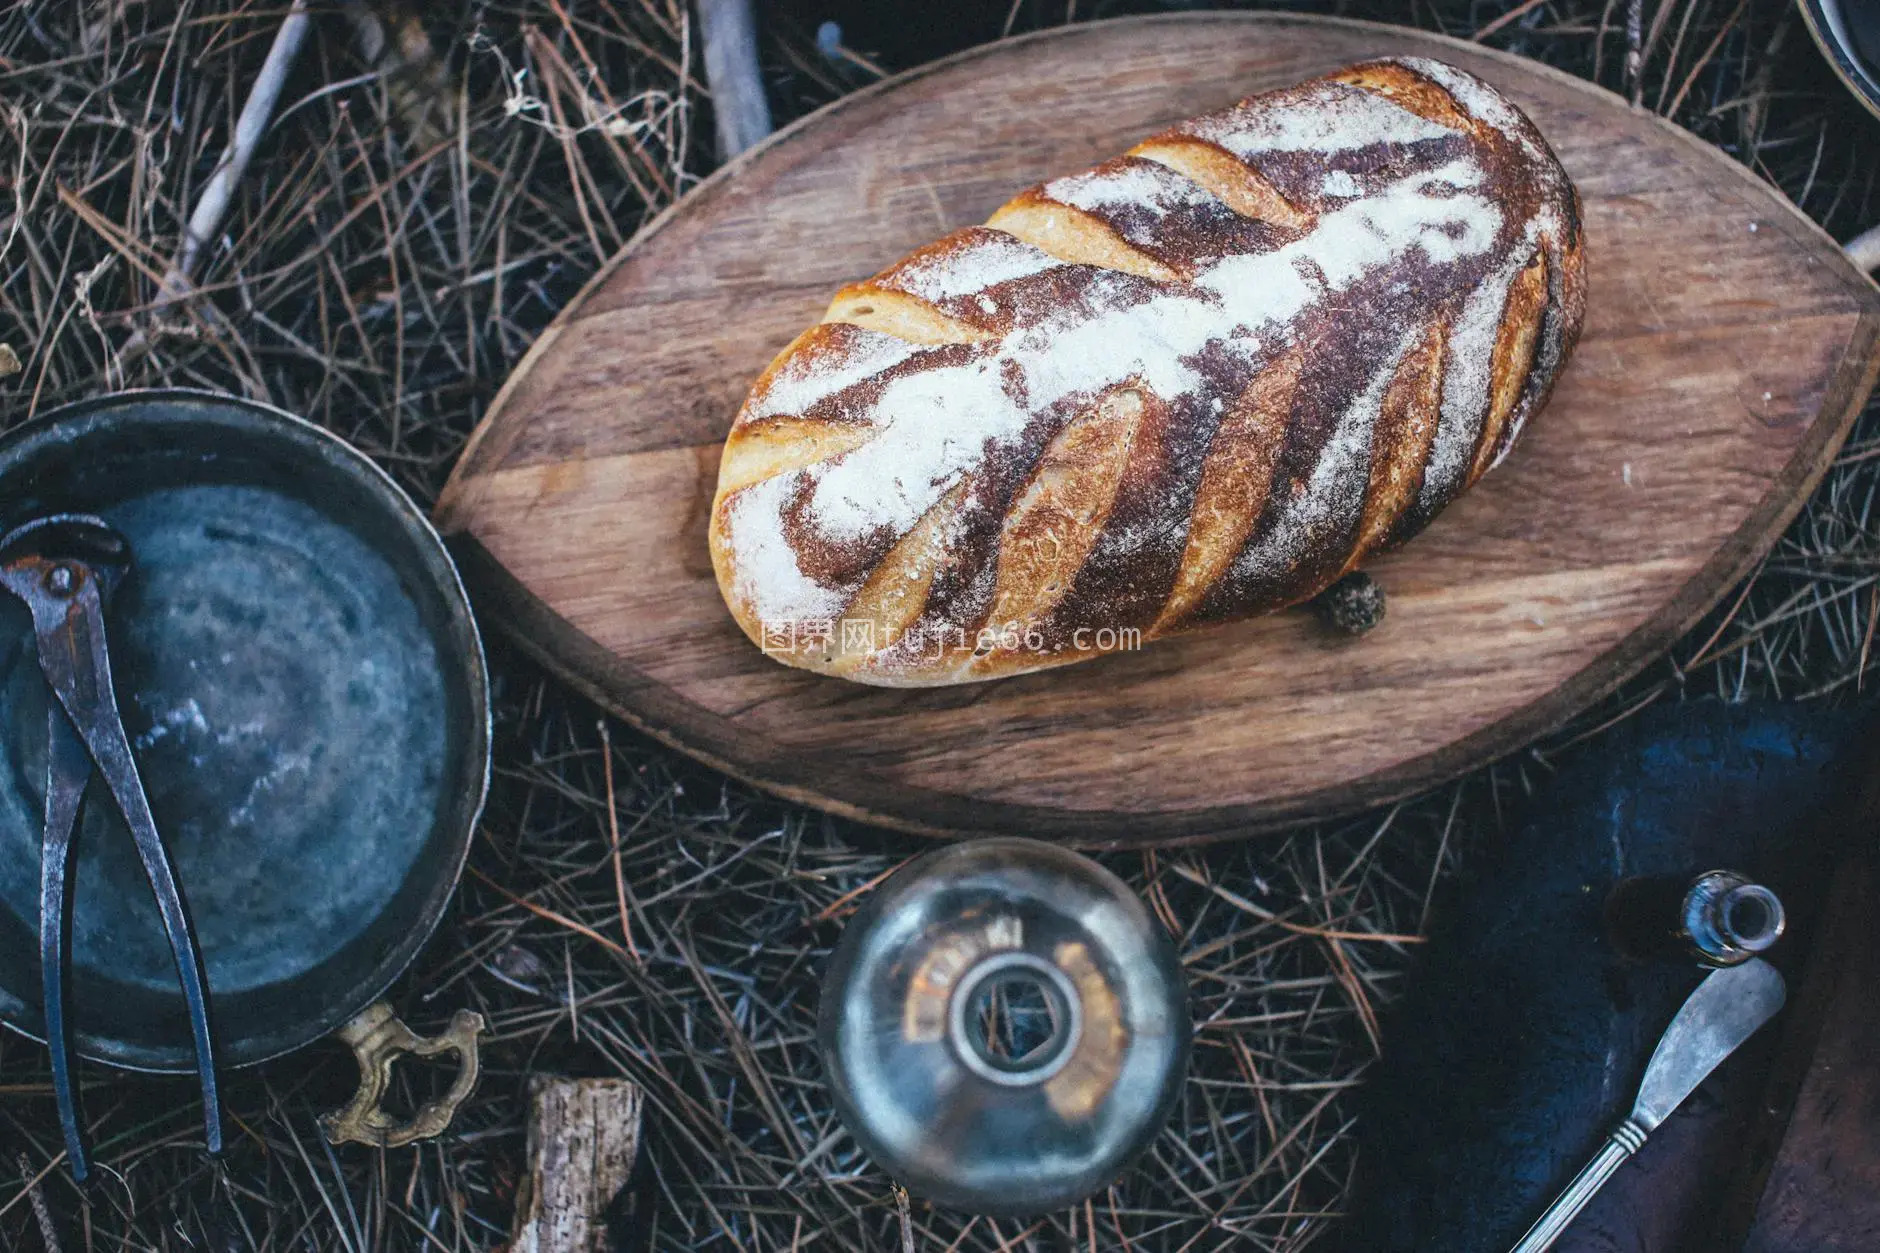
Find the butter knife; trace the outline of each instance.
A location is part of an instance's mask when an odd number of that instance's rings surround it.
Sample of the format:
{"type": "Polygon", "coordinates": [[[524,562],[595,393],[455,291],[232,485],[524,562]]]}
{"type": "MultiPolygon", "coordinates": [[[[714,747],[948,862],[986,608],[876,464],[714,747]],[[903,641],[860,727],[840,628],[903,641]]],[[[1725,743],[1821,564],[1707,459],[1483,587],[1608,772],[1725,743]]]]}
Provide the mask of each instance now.
{"type": "Polygon", "coordinates": [[[1660,1040],[1650,1060],[1631,1113],[1614,1128],[1601,1148],[1514,1248],[1511,1253],[1545,1253],[1602,1186],[1641,1148],[1649,1136],[1717,1066],[1781,1009],[1787,994],[1781,974],[1759,958],[1740,965],[1711,972],[1687,999],[1660,1040]]]}

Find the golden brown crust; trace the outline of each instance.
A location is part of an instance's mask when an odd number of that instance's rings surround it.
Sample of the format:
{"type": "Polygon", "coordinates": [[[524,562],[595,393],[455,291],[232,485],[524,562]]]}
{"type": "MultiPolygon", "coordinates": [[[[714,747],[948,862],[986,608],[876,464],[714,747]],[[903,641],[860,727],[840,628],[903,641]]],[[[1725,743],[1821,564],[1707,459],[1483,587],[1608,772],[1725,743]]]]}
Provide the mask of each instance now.
{"type": "Polygon", "coordinates": [[[911,685],[972,681],[1067,663],[1188,627],[1267,611],[1310,596],[1381,547],[1405,539],[1502,457],[1549,392],[1580,330],[1585,292],[1577,196],[1538,131],[1492,88],[1440,62],[1374,61],[1185,122],[1092,169],[1022,192],[983,225],[956,232],[837,294],[822,322],[791,343],[757,382],[728,439],[711,524],[711,553],[727,602],[746,632],[781,661],[872,683],[911,685]]]}
{"type": "MultiPolygon", "coordinates": [[[[1055,609],[1068,593],[1116,503],[1149,400],[1136,388],[1125,384],[1070,422],[1043,451],[1032,477],[1009,506],[1001,533],[988,625],[1020,640],[1055,609]]],[[[976,669],[997,668],[1014,649],[991,643],[974,648],[976,669]]]]}
{"type": "Polygon", "coordinates": [[[1131,246],[1102,216],[1055,201],[1036,190],[1020,195],[995,212],[986,225],[1001,230],[1036,247],[1060,260],[1122,272],[1161,282],[1171,282],[1185,276],[1155,256],[1131,246]]]}
{"type": "Polygon", "coordinates": [[[1304,351],[1295,347],[1259,374],[1228,410],[1213,435],[1191,510],[1186,545],[1173,589],[1152,630],[1158,636],[1178,627],[1230,567],[1265,508],[1283,435],[1303,368],[1304,351]]]}
{"type": "Polygon", "coordinates": [[[1503,436],[1530,375],[1546,309],[1547,291],[1547,270],[1545,254],[1537,254],[1512,282],[1491,357],[1488,414],[1468,479],[1470,486],[1481,477],[1504,444],[1503,436]]]}
{"type": "Polygon", "coordinates": [[[1354,570],[1363,557],[1385,545],[1422,490],[1424,468],[1433,446],[1440,421],[1442,368],[1447,326],[1439,319],[1430,324],[1417,346],[1405,357],[1383,398],[1371,459],[1371,466],[1359,536],[1344,571],[1354,570]]]}
{"type": "Polygon", "coordinates": [[[1448,92],[1434,82],[1404,65],[1387,61],[1380,61],[1352,67],[1327,76],[1332,80],[1382,95],[1419,116],[1444,126],[1460,130],[1470,130],[1472,121],[1448,92]]]}
{"type": "Polygon", "coordinates": [[[1151,160],[1183,175],[1221,200],[1227,207],[1246,218],[1297,232],[1309,229],[1313,217],[1285,199],[1260,173],[1215,144],[1183,135],[1163,135],[1134,146],[1126,155],[1151,160]]]}

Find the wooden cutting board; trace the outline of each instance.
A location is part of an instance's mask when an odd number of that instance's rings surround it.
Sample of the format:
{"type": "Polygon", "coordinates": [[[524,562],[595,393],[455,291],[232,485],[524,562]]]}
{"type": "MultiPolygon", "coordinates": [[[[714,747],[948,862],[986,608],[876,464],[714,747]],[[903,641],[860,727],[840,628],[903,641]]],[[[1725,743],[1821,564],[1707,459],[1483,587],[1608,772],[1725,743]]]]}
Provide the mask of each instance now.
{"type": "Polygon", "coordinates": [[[629,721],[696,757],[789,798],[908,831],[1014,833],[1114,846],[1216,837],[1346,812],[1410,794],[1523,745],[1608,691],[1668,647],[1764,553],[1826,467],[1876,377],[1880,295],[1816,226],[1723,154],[1600,89],[1527,61],[1412,30],[1293,15],[1199,14],[1106,21],[989,45],[882,83],[806,118],[721,171],[640,233],[542,337],[500,394],[437,507],[490,617],[524,647],[629,721]],[[839,287],[990,211],[1024,186],[1112,155],[1174,120],[1362,59],[1396,52],[1445,58],[1495,83],[1526,109],[1559,152],[1584,196],[1591,299],[1585,336],[1554,398],[1508,461],[1408,547],[1372,567],[1391,597],[1387,623],[1361,641],[1334,640],[1299,610],[1056,671],[947,690],[878,690],[786,668],[763,656],[737,629],[716,592],[705,539],[720,443],[751,381],[839,287]]]}

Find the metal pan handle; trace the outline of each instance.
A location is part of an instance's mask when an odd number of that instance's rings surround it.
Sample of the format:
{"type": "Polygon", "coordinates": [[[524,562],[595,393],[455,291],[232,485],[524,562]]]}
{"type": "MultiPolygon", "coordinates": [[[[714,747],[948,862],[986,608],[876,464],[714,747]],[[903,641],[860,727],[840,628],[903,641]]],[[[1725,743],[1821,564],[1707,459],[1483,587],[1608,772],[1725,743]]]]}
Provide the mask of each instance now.
{"type": "Polygon", "coordinates": [[[448,1128],[460,1105],[473,1093],[479,1078],[478,1039],[486,1024],[480,1013],[457,1010],[445,1031],[436,1037],[423,1037],[410,1030],[383,1000],[366,1007],[335,1034],[353,1050],[361,1071],[360,1087],[346,1108],[321,1116],[321,1128],[331,1144],[353,1142],[390,1149],[439,1136],[448,1128]],[[458,1055],[459,1071],[447,1094],[421,1106],[409,1120],[399,1121],[385,1111],[380,1103],[389,1087],[394,1061],[407,1054],[429,1058],[449,1052],[458,1055]]]}

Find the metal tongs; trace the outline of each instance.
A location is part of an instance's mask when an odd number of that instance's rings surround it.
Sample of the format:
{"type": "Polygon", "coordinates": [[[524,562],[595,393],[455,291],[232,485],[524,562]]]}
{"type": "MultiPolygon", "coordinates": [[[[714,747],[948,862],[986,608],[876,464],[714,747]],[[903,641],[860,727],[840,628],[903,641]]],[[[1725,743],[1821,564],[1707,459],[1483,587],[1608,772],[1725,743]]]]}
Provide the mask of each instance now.
{"type": "Polygon", "coordinates": [[[157,830],[122,721],[112,681],[103,606],[130,568],[131,553],[126,539],[98,517],[57,514],[30,522],[0,538],[0,585],[23,601],[32,614],[39,663],[55,700],[48,702],[48,772],[42,853],[40,935],[45,1025],[62,1128],[72,1173],[82,1183],[89,1170],[72,1077],[65,999],[70,864],[82,801],[94,767],[101,774],[131,834],[149,880],[174,957],[190,1021],[203,1100],[207,1148],[212,1154],[222,1151],[221,1120],[204,974],[187,910],[173,868],[157,830]]]}

